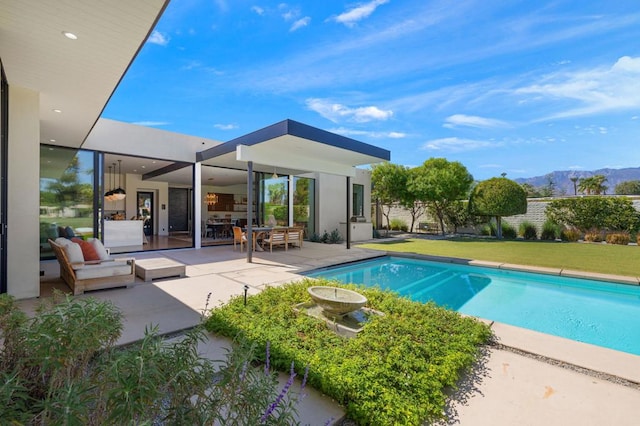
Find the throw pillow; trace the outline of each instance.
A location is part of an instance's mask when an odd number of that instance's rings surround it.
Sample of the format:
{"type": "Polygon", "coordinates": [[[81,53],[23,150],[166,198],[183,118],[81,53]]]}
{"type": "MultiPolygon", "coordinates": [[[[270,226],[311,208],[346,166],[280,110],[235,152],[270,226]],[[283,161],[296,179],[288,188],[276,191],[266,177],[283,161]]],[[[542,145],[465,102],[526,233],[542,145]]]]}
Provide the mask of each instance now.
{"type": "Polygon", "coordinates": [[[101,241],[98,239],[94,238],[90,238],[89,241],[93,246],[100,260],[108,260],[111,258],[110,257],[101,241]]]}
{"type": "Polygon", "coordinates": [[[92,243],[83,240],[76,237],[71,239],[72,242],[79,244],[83,254],[84,261],[92,261],[101,260],[97,252],[92,243]]]}
{"type": "Polygon", "coordinates": [[[68,259],[69,263],[84,263],[84,257],[82,251],[79,244],[71,242],[69,245],[63,246],[63,250],[64,250],[68,259]]]}
{"type": "Polygon", "coordinates": [[[75,237],[75,233],[73,229],[69,226],[68,225],[65,229],[65,234],[66,238],[71,239],[75,237]]]}

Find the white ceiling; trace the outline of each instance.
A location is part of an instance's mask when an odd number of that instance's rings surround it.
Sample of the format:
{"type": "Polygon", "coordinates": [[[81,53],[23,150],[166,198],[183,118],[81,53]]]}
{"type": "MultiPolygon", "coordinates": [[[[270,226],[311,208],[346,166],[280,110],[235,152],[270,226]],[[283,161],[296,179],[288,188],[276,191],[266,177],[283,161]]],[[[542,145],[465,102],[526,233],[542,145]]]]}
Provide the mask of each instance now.
{"type": "Polygon", "coordinates": [[[53,1],[32,0],[0,0],[0,54],[9,84],[33,90],[40,94],[40,142],[76,148],[80,147],[104,108],[114,90],[167,4],[168,0],[64,0],[53,1]],[[71,40],[62,35],[63,30],[77,34],[77,40],[71,40]],[[54,109],[62,110],[58,114],[54,109]]]}

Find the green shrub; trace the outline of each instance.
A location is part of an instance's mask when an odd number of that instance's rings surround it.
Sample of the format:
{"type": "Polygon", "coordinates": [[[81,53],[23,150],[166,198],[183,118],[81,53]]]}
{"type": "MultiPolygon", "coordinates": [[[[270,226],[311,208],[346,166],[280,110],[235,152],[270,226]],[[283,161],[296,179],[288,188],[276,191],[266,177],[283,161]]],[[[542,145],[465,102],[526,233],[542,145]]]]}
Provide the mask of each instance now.
{"type": "Polygon", "coordinates": [[[629,233],[624,232],[620,232],[618,233],[611,233],[606,235],[606,241],[608,244],[627,245],[628,245],[630,241],[630,237],[629,233]]]}
{"type": "Polygon", "coordinates": [[[2,424],[82,425],[89,424],[293,424],[298,391],[292,391],[289,383],[280,391],[275,371],[250,367],[256,360],[255,345],[241,344],[228,353],[225,362],[215,361],[200,357],[198,344],[207,337],[202,326],[169,343],[159,337],[155,328],[146,331],[143,341],[125,348],[113,347],[122,329],[122,316],[110,302],[89,299],[75,300],[67,298],[58,303],[42,305],[33,319],[28,319],[17,307],[12,297],[2,293],[0,297],[0,339],[4,341],[0,357],[0,419],[2,424]]]}
{"type": "Polygon", "coordinates": [[[549,240],[553,241],[561,237],[561,230],[560,226],[556,223],[550,220],[546,220],[543,225],[541,236],[541,240],[549,240]]]}
{"type": "Polygon", "coordinates": [[[566,228],[561,231],[560,237],[562,241],[573,242],[575,242],[579,240],[581,235],[580,231],[576,229],[572,228],[566,228]]]}
{"type": "Polygon", "coordinates": [[[398,231],[404,230],[404,231],[408,230],[408,227],[405,221],[402,220],[397,218],[395,218],[390,220],[390,226],[391,230],[398,231]]]}
{"type": "Polygon", "coordinates": [[[429,304],[418,303],[378,289],[344,286],[358,291],[368,298],[368,307],[384,312],[384,316],[373,316],[356,338],[349,339],[338,336],[320,320],[294,311],[292,307],[299,303],[311,301],[306,288],[312,285],[343,286],[336,282],[307,279],[300,282],[269,288],[257,295],[249,297],[246,307],[242,297],[233,298],[228,304],[212,310],[205,324],[209,331],[229,336],[240,335],[264,348],[267,342],[271,342],[273,365],[286,372],[294,360],[297,365],[309,365],[309,383],[345,406],[348,415],[359,424],[370,425],[420,424],[442,417],[448,390],[455,387],[460,375],[472,365],[478,354],[478,347],[490,337],[489,327],[472,318],[429,304]]]}
{"type": "Polygon", "coordinates": [[[483,225],[480,229],[480,235],[487,236],[496,236],[497,232],[496,231],[496,226],[494,222],[490,222],[488,223],[483,225]]]}
{"type": "Polygon", "coordinates": [[[517,238],[517,234],[516,230],[512,225],[508,223],[503,221],[501,225],[503,238],[508,239],[515,239],[517,238]]]}
{"type": "Polygon", "coordinates": [[[585,233],[583,238],[585,242],[601,242],[605,240],[605,237],[604,232],[597,230],[592,230],[585,233]]]}
{"type": "Polygon", "coordinates": [[[326,241],[327,243],[332,244],[338,244],[342,242],[343,240],[341,235],[338,229],[334,229],[329,235],[326,241]]]}
{"type": "Polygon", "coordinates": [[[583,232],[595,229],[631,232],[638,229],[640,222],[640,213],[636,211],[630,199],[625,197],[590,196],[555,200],[549,203],[545,212],[549,219],[569,227],[575,228],[583,232]]]}
{"type": "Polygon", "coordinates": [[[537,240],[537,229],[535,225],[531,222],[527,221],[522,221],[519,226],[519,235],[526,240],[537,240]]]}

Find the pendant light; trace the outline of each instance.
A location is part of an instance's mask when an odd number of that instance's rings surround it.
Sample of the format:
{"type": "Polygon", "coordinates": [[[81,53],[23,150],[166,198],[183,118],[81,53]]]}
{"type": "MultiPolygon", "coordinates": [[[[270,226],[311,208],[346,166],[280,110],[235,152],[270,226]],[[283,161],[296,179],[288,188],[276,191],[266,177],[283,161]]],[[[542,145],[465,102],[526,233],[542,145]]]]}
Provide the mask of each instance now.
{"type": "Polygon", "coordinates": [[[278,174],[276,172],[276,168],[274,165],[274,172],[272,176],[272,179],[276,179],[278,178],[278,174]]]}
{"type": "Polygon", "coordinates": [[[115,200],[122,200],[126,197],[126,193],[124,189],[122,189],[121,184],[120,177],[121,179],[121,160],[118,160],[118,188],[113,191],[113,196],[115,200]]]}
{"type": "MultiPolygon", "coordinates": [[[[105,200],[110,201],[114,200],[113,199],[113,190],[109,189],[104,195],[105,200]]],[[[109,176],[108,174],[109,179],[108,184],[110,189],[111,187],[111,172],[112,166],[108,166],[109,172],[109,176]]]]}

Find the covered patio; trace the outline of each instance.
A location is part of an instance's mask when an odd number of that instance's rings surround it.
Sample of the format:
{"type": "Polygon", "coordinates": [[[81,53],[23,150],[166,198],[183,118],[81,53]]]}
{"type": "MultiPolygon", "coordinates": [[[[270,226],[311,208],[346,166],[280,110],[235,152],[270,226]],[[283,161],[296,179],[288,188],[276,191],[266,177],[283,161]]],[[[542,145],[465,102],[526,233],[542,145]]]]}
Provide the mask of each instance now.
{"type": "MultiPolygon", "coordinates": [[[[263,182],[255,182],[253,177],[263,175],[276,179],[280,176],[286,176],[290,192],[292,192],[292,182],[287,178],[293,176],[313,176],[330,175],[341,178],[345,196],[342,200],[335,195],[339,181],[327,181],[320,178],[317,184],[320,191],[329,189],[332,196],[329,201],[333,210],[343,202],[344,210],[340,220],[346,223],[344,236],[348,250],[351,244],[351,226],[348,226],[353,216],[353,197],[352,180],[357,174],[357,166],[364,166],[390,160],[390,151],[301,123],[288,119],[200,152],[196,156],[196,183],[204,165],[233,170],[246,170],[247,200],[248,206],[256,205],[256,212],[251,207],[247,211],[247,221],[246,234],[248,242],[253,240],[253,227],[264,221],[261,206],[265,199],[256,200],[257,191],[255,186],[261,186],[263,182]]],[[[311,208],[318,212],[318,222],[323,222],[323,206],[314,204],[324,202],[321,192],[316,198],[311,208]]],[[[289,198],[287,225],[293,225],[293,200],[289,198]]],[[[248,244],[247,261],[252,262],[252,244],[248,244]]],[[[198,238],[203,232],[195,232],[196,247],[200,247],[202,242],[198,238]]],[[[200,193],[196,184],[194,199],[202,199],[204,194],[200,193]]],[[[196,210],[195,224],[204,223],[196,210]]],[[[365,191],[370,192],[370,181],[366,179],[369,184],[365,191]]]]}

